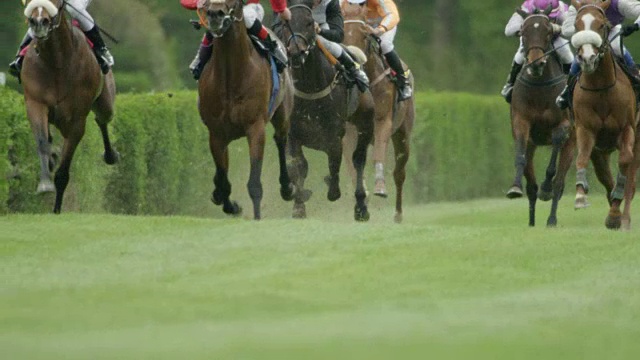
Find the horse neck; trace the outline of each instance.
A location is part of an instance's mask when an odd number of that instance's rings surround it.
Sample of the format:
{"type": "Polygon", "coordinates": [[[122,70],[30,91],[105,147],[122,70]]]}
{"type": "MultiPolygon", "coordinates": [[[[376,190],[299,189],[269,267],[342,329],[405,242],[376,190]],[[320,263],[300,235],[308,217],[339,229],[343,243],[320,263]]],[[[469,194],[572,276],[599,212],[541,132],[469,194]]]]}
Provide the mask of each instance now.
{"type": "Polygon", "coordinates": [[[320,91],[331,84],[335,76],[335,70],[323,52],[316,45],[310,52],[304,64],[299,68],[293,68],[293,75],[296,80],[296,87],[300,90],[311,92],[314,91],[320,91]]]}
{"type": "Polygon", "coordinates": [[[248,35],[245,27],[243,21],[234,21],[232,28],[227,31],[222,37],[215,39],[213,46],[214,52],[213,61],[216,74],[225,74],[219,78],[226,78],[233,84],[240,84],[244,82],[240,81],[248,76],[245,69],[251,61],[251,41],[248,35]]]}
{"type": "Polygon", "coordinates": [[[616,66],[612,51],[609,49],[594,72],[590,74],[583,73],[581,78],[582,82],[582,86],[589,88],[605,88],[616,82],[616,66]]]}
{"type": "Polygon", "coordinates": [[[65,67],[65,65],[70,63],[71,55],[73,51],[73,30],[66,20],[63,12],[61,12],[59,22],[60,20],[59,26],[51,31],[48,38],[43,40],[35,39],[35,45],[42,62],[57,69],[61,69],[65,67]]]}

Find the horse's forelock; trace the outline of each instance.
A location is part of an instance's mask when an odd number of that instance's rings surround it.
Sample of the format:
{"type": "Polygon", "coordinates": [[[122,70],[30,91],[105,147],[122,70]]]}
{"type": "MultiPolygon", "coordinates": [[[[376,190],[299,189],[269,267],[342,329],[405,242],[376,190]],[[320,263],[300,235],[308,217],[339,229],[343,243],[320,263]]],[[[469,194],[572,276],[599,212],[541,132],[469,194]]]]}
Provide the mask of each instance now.
{"type": "Polygon", "coordinates": [[[58,9],[56,5],[52,1],[48,0],[32,0],[27,3],[25,9],[24,14],[28,19],[32,15],[34,10],[38,8],[43,8],[47,12],[50,17],[55,17],[58,13],[58,9]]]}

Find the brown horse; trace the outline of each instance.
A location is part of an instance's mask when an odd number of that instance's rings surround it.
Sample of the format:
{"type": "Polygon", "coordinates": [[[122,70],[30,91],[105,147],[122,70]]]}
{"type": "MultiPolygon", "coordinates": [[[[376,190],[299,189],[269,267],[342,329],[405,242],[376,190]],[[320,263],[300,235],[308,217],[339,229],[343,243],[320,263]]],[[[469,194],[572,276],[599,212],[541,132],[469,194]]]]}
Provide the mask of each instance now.
{"type": "Polygon", "coordinates": [[[34,40],[26,54],[22,70],[22,79],[26,109],[37,144],[41,171],[37,192],[56,192],[54,212],[60,213],[64,193],[69,180],[69,171],[74,153],[85,132],[86,119],[90,111],[94,112],[104,140],[104,161],[108,164],[115,164],[120,156],[111,146],[107,126],[113,115],[113,108],[115,97],[115,82],[111,72],[103,76],[99,65],[83,33],[68,22],[63,10],[64,0],[31,0],[26,3],[25,15],[28,19],[29,26],[34,36],[34,40]],[[52,159],[49,129],[49,124],[55,124],[64,138],[62,154],[59,167],[54,175],[55,188],[51,180],[51,170],[52,159]]]}
{"type": "Polygon", "coordinates": [[[530,15],[524,12],[520,14],[524,18],[521,33],[526,59],[525,70],[518,76],[513,92],[511,106],[512,133],[516,149],[515,163],[516,173],[513,185],[507,194],[508,199],[523,197],[522,184],[523,174],[527,181],[526,191],[529,202],[529,226],[535,226],[535,207],[538,198],[544,201],[552,200],[552,207],[546,226],[557,226],[557,207],[563,193],[565,178],[573,160],[575,145],[575,134],[571,126],[568,111],[559,109],[555,104],[555,98],[561,91],[566,80],[557,56],[553,55],[549,56],[545,51],[553,49],[553,26],[548,16],[551,7],[544,12],[530,15]],[[539,191],[535,175],[533,159],[536,148],[545,145],[552,145],[552,153],[544,181],[539,191]]]}
{"type": "Polygon", "coordinates": [[[270,61],[255,49],[243,21],[243,2],[239,0],[207,1],[205,7],[208,23],[207,28],[214,36],[212,60],[206,64],[199,82],[199,111],[202,119],[209,130],[209,140],[210,148],[216,167],[212,200],[217,205],[222,205],[225,213],[233,215],[241,214],[241,209],[237,203],[230,200],[231,186],[228,177],[229,161],[228,146],[231,141],[246,136],[249,142],[250,158],[250,174],[247,186],[253,205],[255,220],[261,219],[260,205],[263,194],[261,175],[265,141],[265,128],[271,118],[275,131],[275,139],[279,155],[281,195],[284,200],[293,200],[293,187],[290,182],[286,166],[285,154],[290,115],[293,107],[293,84],[289,73],[285,71],[280,77],[280,93],[274,103],[272,114],[268,113],[272,86],[270,61]]]}
{"type": "Polygon", "coordinates": [[[577,9],[576,24],[576,32],[572,38],[572,43],[578,51],[577,58],[582,70],[573,97],[573,103],[577,137],[578,153],[576,162],[577,174],[575,209],[588,207],[587,195],[589,188],[586,173],[590,156],[598,178],[606,188],[610,205],[610,210],[605,222],[606,227],[610,229],[630,229],[630,205],[635,192],[636,174],[640,157],[640,141],[637,130],[638,119],[635,95],[630,81],[616,62],[609,41],[611,26],[604,13],[611,3],[609,0],[595,4],[587,4],[573,0],[572,5],[577,9]],[[609,156],[615,149],[619,149],[619,171],[615,186],[609,165],[609,156]],[[620,212],[620,205],[625,201],[624,212],[620,212]]]}
{"type": "MultiPolygon", "coordinates": [[[[366,22],[366,7],[348,3],[342,8],[345,16],[345,44],[357,47],[364,51],[368,59],[364,67],[366,74],[371,80],[370,88],[375,102],[374,131],[374,146],[373,157],[376,178],[375,182],[374,195],[386,198],[387,194],[384,175],[384,168],[389,140],[393,141],[396,162],[393,174],[396,187],[396,207],[395,222],[402,222],[402,201],[403,187],[406,176],[406,165],[408,161],[410,152],[410,137],[414,123],[415,115],[414,97],[402,102],[397,102],[398,94],[390,73],[390,68],[386,67],[377,42],[370,34],[369,27],[366,22]]],[[[350,153],[349,149],[355,148],[357,133],[354,126],[348,125],[344,141],[346,154],[350,153]]],[[[353,167],[349,157],[345,157],[349,168],[353,167]]]]}

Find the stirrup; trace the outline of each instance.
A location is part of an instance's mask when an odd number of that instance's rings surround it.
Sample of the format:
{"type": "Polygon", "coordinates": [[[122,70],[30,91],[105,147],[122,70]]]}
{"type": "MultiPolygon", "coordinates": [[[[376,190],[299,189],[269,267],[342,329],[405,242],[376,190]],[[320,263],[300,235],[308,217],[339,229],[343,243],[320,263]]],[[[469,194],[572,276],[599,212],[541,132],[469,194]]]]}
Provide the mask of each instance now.
{"type": "Polygon", "coordinates": [[[568,89],[566,89],[556,98],[555,102],[556,106],[562,110],[567,109],[569,106],[569,100],[566,98],[569,96],[568,91],[568,89]]]}
{"type": "Polygon", "coordinates": [[[9,64],[9,74],[19,79],[20,79],[21,69],[22,63],[21,65],[22,59],[23,58],[17,57],[14,61],[9,64]]]}

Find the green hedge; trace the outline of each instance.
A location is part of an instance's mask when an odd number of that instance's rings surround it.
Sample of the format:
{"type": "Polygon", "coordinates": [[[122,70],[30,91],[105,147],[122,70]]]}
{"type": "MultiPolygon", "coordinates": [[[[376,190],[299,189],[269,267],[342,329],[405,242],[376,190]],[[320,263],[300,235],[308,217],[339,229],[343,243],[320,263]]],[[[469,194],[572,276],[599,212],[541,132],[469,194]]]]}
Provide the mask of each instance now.
{"type": "MultiPolygon", "coordinates": [[[[64,203],[64,211],[105,212],[132,214],[180,214],[222,216],[209,202],[214,166],[209,152],[207,131],[197,115],[196,92],[182,91],[175,93],[140,94],[120,94],[116,101],[116,116],[110,127],[114,144],[122,156],[120,163],[112,167],[105,165],[101,157],[103,149],[98,127],[90,116],[86,134],[76,154],[64,203]]],[[[407,180],[407,201],[412,202],[459,200],[502,195],[509,186],[513,175],[513,144],[507,106],[501,98],[457,93],[420,93],[417,98],[417,116],[407,180]]],[[[12,90],[0,89],[0,173],[0,212],[35,212],[50,211],[53,200],[51,196],[39,197],[34,194],[38,178],[38,163],[35,145],[25,114],[22,96],[12,90]]],[[[249,161],[246,141],[236,141],[230,148],[230,174],[235,198],[247,197],[244,185],[248,179],[249,161]]],[[[279,203],[277,154],[273,142],[267,141],[263,179],[265,194],[263,206],[279,203]]],[[[311,165],[308,187],[321,194],[326,190],[321,179],[326,173],[326,157],[313,151],[307,151],[311,165]]],[[[537,158],[539,178],[543,175],[542,164],[546,161],[548,152],[540,152],[537,158]]],[[[343,185],[350,186],[347,171],[343,171],[343,185]]],[[[391,184],[393,165],[386,168],[391,184]]],[[[374,172],[369,165],[368,174],[374,172]]]]}

